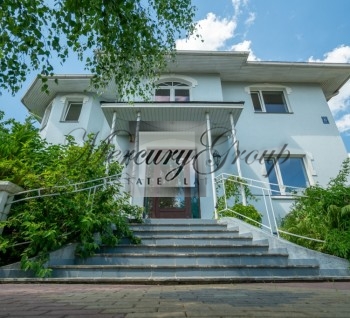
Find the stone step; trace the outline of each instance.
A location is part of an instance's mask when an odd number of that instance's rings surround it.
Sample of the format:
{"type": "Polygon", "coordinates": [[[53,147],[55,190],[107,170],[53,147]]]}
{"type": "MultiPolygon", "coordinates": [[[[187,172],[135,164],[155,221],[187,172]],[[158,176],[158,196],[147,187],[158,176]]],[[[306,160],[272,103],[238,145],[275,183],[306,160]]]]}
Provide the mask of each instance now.
{"type": "Polygon", "coordinates": [[[145,232],[135,232],[134,230],[133,234],[141,239],[148,238],[186,238],[203,239],[208,238],[208,239],[212,238],[235,239],[247,239],[252,240],[252,236],[247,234],[243,235],[238,234],[240,233],[223,232],[213,233],[209,232],[203,233],[195,233],[193,234],[189,232],[185,233],[173,233],[172,231],[157,233],[159,232],[153,232],[147,233],[149,232],[143,233],[145,232]]]}
{"type": "Polygon", "coordinates": [[[248,244],[237,243],[209,245],[205,244],[204,245],[198,244],[179,245],[171,244],[157,245],[159,244],[144,244],[138,245],[126,244],[122,244],[115,246],[105,246],[100,249],[97,253],[136,253],[141,254],[158,253],[167,254],[171,253],[175,254],[194,253],[201,254],[206,253],[250,253],[255,252],[259,253],[268,251],[269,247],[268,243],[264,240],[260,242],[256,242],[248,244]]]}
{"type": "MultiPolygon", "coordinates": [[[[194,225],[176,224],[134,224],[130,225],[130,228],[135,231],[181,231],[185,232],[192,231],[227,231],[227,226],[223,224],[199,224],[199,223],[194,225]]],[[[233,228],[229,230],[233,232],[238,232],[238,228],[233,228]]]]}
{"type": "Polygon", "coordinates": [[[114,278],[134,278],[147,279],[151,280],[155,278],[162,279],[170,279],[202,278],[213,278],[252,277],[302,277],[317,276],[319,273],[319,266],[287,265],[245,265],[218,265],[202,266],[196,265],[192,266],[166,265],[159,266],[125,265],[80,265],[52,266],[52,278],[81,278],[85,277],[114,278]]]}
{"type": "Polygon", "coordinates": [[[150,244],[163,245],[202,245],[207,245],[211,246],[214,245],[218,246],[227,245],[246,244],[244,245],[252,244],[252,237],[218,237],[214,236],[206,237],[199,236],[199,237],[192,236],[188,237],[164,236],[165,237],[159,236],[152,236],[146,237],[142,236],[141,239],[142,244],[146,245],[150,244]]]}
{"type": "Polygon", "coordinates": [[[130,224],[133,225],[167,225],[176,226],[181,225],[190,226],[194,226],[201,225],[199,226],[206,225],[212,225],[216,226],[219,225],[223,225],[217,222],[217,220],[209,219],[156,219],[150,218],[148,219],[144,219],[142,224],[138,223],[130,224]]]}
{"type": "Polygon", "coordinates": [[[163,265],[192,266],[199,265],[203,266],[212,265],[240,265],[244,264],[249,265],[288,265],[288,254],[274,253],[217,253],[199,254],[195,253],[181,254],[151,253],[147,254],[127,253],[102,253],[83,259],[77,259],[76,265],[147,265],[154,265],[158,266],[163,265]]]}

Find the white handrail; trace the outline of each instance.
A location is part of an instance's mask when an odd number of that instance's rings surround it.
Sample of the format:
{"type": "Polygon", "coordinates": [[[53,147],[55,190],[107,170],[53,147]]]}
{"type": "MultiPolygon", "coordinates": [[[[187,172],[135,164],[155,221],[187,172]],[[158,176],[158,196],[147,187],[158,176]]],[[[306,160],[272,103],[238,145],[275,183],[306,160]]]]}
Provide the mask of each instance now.
{"type": "Polygon", "coordinates": [[[57,191],[60,189],[65,189],[73,187],[74,190],[67,191],[63,193],[73,193],[81,192],[87,190],[94,190],[94,195],[97,188],[105,186],[109,184],[113,184],[120,179],[120,174],[110,176],[76,183],[56,186],[49,188],[41,188],[19,192],[13,195],[15,197],[32,193],[38,193],[35,195],[31,195],[15,200],[11,200],[11,204],[31,199],[61,195],[62,193],[57,191]],[[94,183],[98,182],[100,183],[89,186],[80,188],[78,187],[90,183],[94,183]],[[44,191],[48,191],[50,193],[45,194],[44,191]],[[50,192],[55,190],[58,192],[50,192]]]}
{"type": "MultiPolygon", "coordinates": [[[[272,192],[278,192],[279,196],[287,197],[293,199],[297,197],[301,197],[305,196],[294,192],[287,193],[281,194],[277,191],[272,190],[272,186],[278,186],[278,184],[271,183],[267,182],[238,176],[226,173],[223,173],[215,178],[215,182],[223,187],[223,193],[225,201],[225,208],[217,213],[224,211],[230,211],[234,213],[239,216],[243,217],[258,224],[263,228],[268,229],[272,235],[276,234],[279,238],[281,233],[317,242],[324,243],[325,241],[308,237],[295,234],[279,229],[277,223],[273,204],[272,199],[272,192]],[[225,181],[233,182],[245,185],[252,188],[261,190],[264,204],[265,208],[268,225],[262,223],[252,219],[235,211],[227,206],[227,199],[225,189],[225,181]],[[270,210],[272,217],[273,221],[271,221],[270,210]],[[274,232],[273,226],[276,231],[274,232]],[[268,199],[269,205],[267,202],[268,199]],[[269,209],[268,204],[270,207],[269,209]]],[[[289,189],[294,189],[298,191],[305,189],[296,187],[288,186],[289,189]]]]}

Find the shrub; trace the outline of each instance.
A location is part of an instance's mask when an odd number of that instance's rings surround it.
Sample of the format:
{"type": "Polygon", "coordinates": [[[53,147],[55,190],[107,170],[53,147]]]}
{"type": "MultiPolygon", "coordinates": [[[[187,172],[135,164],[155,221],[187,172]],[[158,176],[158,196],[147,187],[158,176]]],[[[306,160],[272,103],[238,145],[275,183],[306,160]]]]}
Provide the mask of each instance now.
{"type": "MultiPolygon", "coordinates": [[[[128,237],[137,242],[128,227],[128,217],[135,219],[140,219],[142,212],[141,208],[129,205],[128,195],[122,192],[122,188],[118,177],[122,170],[122,166],[117,162],[110,162],[108,172],[106,172],[106,159],[113,148],[108,142],[102,142],[96,146],[94,135],[90,136],[82,146],[77,145],[72,138],[67,138],[66,145],[51,145],[41,138],[32,118],[28,118],[23,124],[12,120],[2,121],[4,113],[0,113],[0,179],[13,182],[26,189],[43,188],[45,196],[24,200],[12,205],[8,219],[0,223],[0,227],[4,228],[3,234],[0,238],[0,257],[2,265],[21,259],[22,269],[32,269],[40,276],[46,276],[50,273],[44,266],[50,252],[70,242],[78,242],[77,255],[84,257],[91,255],[102,244],[115,245],[121,237],[128,237]],[[100,233],[101,241],[94,240],[95,233],[100,233]],[[100,179],[108,176],[112,177],[105,182],[100,179]],[[73,186],[78,182],[83,184],[73,186]]],[[[28,194],[24,194],[21,198],[25,199],[28,194]]]]}
{"type": "Polygon", "coordinates": [[[350,188],[347,184],[348,178],[350,171],[350,159],[346,159],[343,163],[340,172],[336,177],[331,179],[327,186],[323,188],[319,185],[312,186],[306,189],[303,196],[296,199],[291,211],[282,222],[282,229],[291,233],[313,238],[326,241],[324,243],[320,243],[287,235],[282,235],[291,241],[306,247],[349,259],[350,261],[350,188]]]}
{"type": "Polygon", "coordinates": [[[235,217],[244,221],[254,226],[261,227],[262,215],[257,211],[253,205],[249,204],[245,206],[240,202],[242,187],[246,197],[247,201],[252,200],[256,200],[254,196],[250,191],[244,180],[232,176],[224,181],[224,190],[225,195],[218,197],[217,208],[219,217],[235,217]],[[234,203],[229,206],[229,204],[232,202],[234,203]],[[228,205],[226,209],[226,204],[228,205]]]}

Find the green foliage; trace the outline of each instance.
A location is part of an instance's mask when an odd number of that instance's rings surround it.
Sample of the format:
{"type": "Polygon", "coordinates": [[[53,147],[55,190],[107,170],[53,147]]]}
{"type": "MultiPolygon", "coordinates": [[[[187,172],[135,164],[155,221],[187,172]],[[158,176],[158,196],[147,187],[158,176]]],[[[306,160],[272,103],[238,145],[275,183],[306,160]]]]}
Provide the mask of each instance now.
{"type": "Polygon", "coordinates": [[[250,200],[256,200],[254,196],[251,192],[245,181],[237,177],[232,176],[224,181],[224,195],[218,198],[217,207],[219,217],[235,217],[244,221],[252,225],[259,227],[262,220],[262,215],[257,211],[253,205],[249,204],[245,206],[240,202],[242,189],[244,191],[247,202],[250,200]]]}
{"type": "Polygon", "coordinates": [[[327,186],[324,188],[318,185],[312,186],[306,189],[303,196],[298,198],[293,206],[291,211],[282,222],[282,229],[291,233],[325,241],[325,243],[316,242],[287,235],[283,235],[289,240],[303,246],[331,254],[350,259],[350,188],[347,184],[348,178],[350,171],[350,159],[346,159],[343,163],[342,167],[339,173],[335,178],[331,179],[327,186]]]}
{"type": "MultiPolygon", "coordinates": [[[[194,32],[194,21],[195,9],[190,0],[150,0],[146,3],[142,0],[29,0],[18,1],[10,0],[1,0],[0,23],[0,87],[14,93],[18,91],[30,72],[34,70],[46,75],[52,75],[54,71],[52,63],[54,60],[64,63],[71,54],[76,55],[95,76],[93,82],[96,88],[102,88],[112,80],[116,82],[118,94],[124,93],[129,94],[140,92],[140,84],[143,78],[154,78],[159,70],[164,68],[167,56],[175,51],[175,41],[183,33],[188,36],[194,32]]],[[[48,90],[47,78],[43,76],[43,90],[48,90]]]]}
{"type": "MultiPolygon", "coordinates": [[[[77,254],[82,257],[90,256],[101,244],[115,245],[121,237],[128,237],[136,242],[128,226],[128,218],[140,220],[142,213],[141,208],[129,206],[128,196],[121,192],[121,186],[118,180],[122,168],[118,162],[111,162],[109,168],[110,179],[105,182],[97,179],[106,177],[106,171],[105,160],[112,149],[110,145],[104,142],[96,146],[94,136],[90,136],[83,146],[79,146],[69,137],[66,145],[51,145],[41,139],[30,118],[22,124],[14,121],[2,121],[3,116],[0,112],[0,179],[14,182],[25,189],[31,189],[42,188],[41,197],[24,200],[13,204],[8,219],[0,224],[4,229],[3,234],[0,238],[0,252],[2,263],[7,259],[7,263],[20,259],[22,264],[22,268],[34,270],[39,276],[48,276],[48,270],[44,268],[49,252],[71,242],[78,242],[77,254]],[[96,242],[95,233],[99,233],[100,240],[96,242]]],[[[23,200],[34,193],[22,194],[23,200]]]]}
{"type": "Polygon", "coordinates": [[[262,215],[258,212],[254,206],[249,204],[250,205],[245,206],[241,203],[237,203],[228,210],[223,210],[219,212],[219,216],[222,217],[234,217],[244,221],[248,223],[249,224],[259,227],[261,227],[259,223],[261,223],[262,219],[262,215]]]}

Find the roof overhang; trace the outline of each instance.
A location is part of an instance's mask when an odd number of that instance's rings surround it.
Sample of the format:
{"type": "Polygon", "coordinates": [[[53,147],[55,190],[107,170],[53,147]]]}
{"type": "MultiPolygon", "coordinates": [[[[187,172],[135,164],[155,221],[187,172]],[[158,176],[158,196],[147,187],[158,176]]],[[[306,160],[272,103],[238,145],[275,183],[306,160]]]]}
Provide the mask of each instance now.
{"type": "Polygon", "coordinates": [[[247,61],[250,52],[217,52],[195,51],[178,51],[175,60],[169,62],[167,71],[170,73],[174,72],[182,74],[190,73],[193,74],[202,74],[215,73],[219,74],[222,81],[232,82],[249,83],[255,84],[260,83],[265,83],[286,84],[290,83],[307,84],[319,84],[328,100],[338,93],[340,88],[350,79],[350,63],[326,63],[304,62],[283,62],[247,61]]]}
{"type": "MultiPolygon", "coordinates": [[[[218,52],[196,51],[178,51],[174,60],[170,60],[164,74],[180,74],[193,76],[195,74],[218,74],[223,82],[237,82],[247,84],[270,83],[287,85],[292,83],[305,84],[316,84],[321,86],[327,100],[334,96],[350,77],[350,64],[302,62],[295,63],[287,62],[271,62],[247,61],[249,54],[248,52],[218,52]]],[[[113,83],[101,93],[91,88],[90,83],[92,75],[86,74],[84,75],[56,75],[49,77],[46,83],[48,86],[48,93],[41,90],[43,83],[38,76],[27,91],[22,99],[22,103],[27,107],[29,111],[41,117],[43,116],[45,108],[58,93],[77,93],[87,92],[98,94],[102,100],[116,101],[116,89],[113,83]]]]}
{"type": "Polygon", "coordinates": [[[121,135],[134,130],[133,127],[136,121],[138,112],[140,115],[140,119],[144,123],[142,130],[153,131],[177,131],[188,128],[185,127],[197,127],[200,129],[206,125],[207,114],[209,114],[211,128],[215,130],[215,134],[223,133],[226,130],[231,131],[230,118],[230,114],[232,114],[235,125],[239,118],[245,102],[227,102],[223,103],[217,102],[195,102],[159,103],[136,103],[132,104],[128,103],[105,103],[101,102],[101,107],[110,126],[112,128],[113,115],[115,112],[115,130],[121,135]],[[181,124],[190,122],[194,123],[188,126],[181,124]]]}

